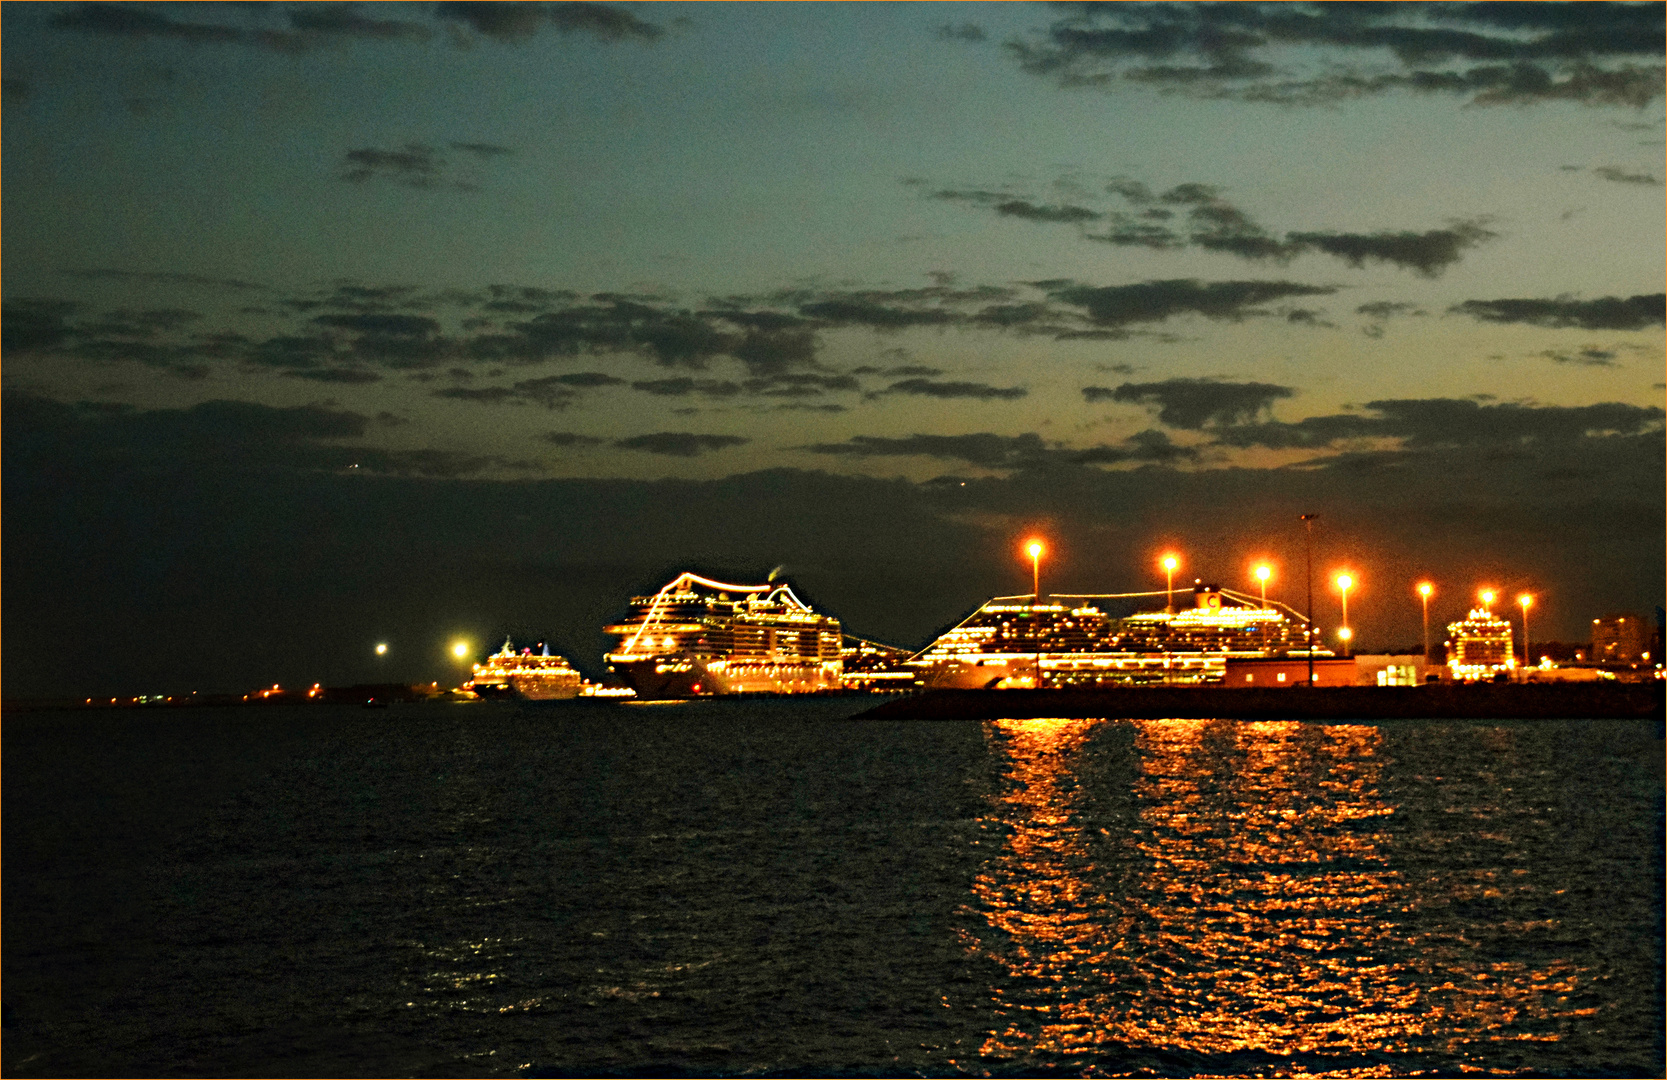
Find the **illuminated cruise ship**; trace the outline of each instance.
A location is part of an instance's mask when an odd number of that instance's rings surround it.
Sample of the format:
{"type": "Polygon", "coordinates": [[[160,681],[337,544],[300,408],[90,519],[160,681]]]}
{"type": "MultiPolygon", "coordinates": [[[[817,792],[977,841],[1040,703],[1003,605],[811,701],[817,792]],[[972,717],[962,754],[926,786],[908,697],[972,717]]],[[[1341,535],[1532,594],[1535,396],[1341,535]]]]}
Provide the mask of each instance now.
{"type": "Polygon", "coordinates": [[[471,679],[462,687],[483,698],[518,698],[528,700],[551,700],[572,698],[579,695],[583,687],[583,677],[564,657],[551,655],[546,645],[537,655],[529,647],[518,652],[507,638],[502,649],[488,658],[485,664],[475,664],[471,679]]]}
{"type": "Polygon", "coordinates": [[[801,693],[838,690],[841,685],[842,633],[837,619],[813,611],[784,584],[732,585],[685,572],[651,596],[634,597],[626,620],[603,630],[619,638],[616,648],[605,656],[611,670],[628,680],[640,699],[657,700],[740,693],[801,693]]]}
{"type": "MultiPolygon", "coordinates": [[[[1194,589],[1191,608],[1142,612],[1119,618],[1107,613],[1110,602],[1167,595],[1163,592],[1035,597],[1028,595],[993,598],[910,660],[927,688],[1077,687],[1220,683],[1228,659],[1305,655],[1303,617],[1282,605],[1264,605],[1254,598],[1200,582],[1194,589]]],[[[1329,650],[1315,649],[1315,657],[1333,655],[1329,650]]]]}

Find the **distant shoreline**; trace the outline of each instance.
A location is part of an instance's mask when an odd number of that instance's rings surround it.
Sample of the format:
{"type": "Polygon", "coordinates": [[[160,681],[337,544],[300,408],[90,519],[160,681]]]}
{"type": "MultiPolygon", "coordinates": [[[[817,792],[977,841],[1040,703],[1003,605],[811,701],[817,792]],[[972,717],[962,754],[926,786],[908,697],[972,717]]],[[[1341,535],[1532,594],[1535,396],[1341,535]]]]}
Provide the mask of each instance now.
{"type": "Polygon", "coordinates": [[[887,702],[855,716],[854,720],[1079,718],[1296,720],[1469,719],[1623,719],[1662,720],[1667,687],[1660,683],[1593,686],[1503,685],[1392,687],[1240,688],[1143,687],[1090,690],[937,690],[887,702]]]}

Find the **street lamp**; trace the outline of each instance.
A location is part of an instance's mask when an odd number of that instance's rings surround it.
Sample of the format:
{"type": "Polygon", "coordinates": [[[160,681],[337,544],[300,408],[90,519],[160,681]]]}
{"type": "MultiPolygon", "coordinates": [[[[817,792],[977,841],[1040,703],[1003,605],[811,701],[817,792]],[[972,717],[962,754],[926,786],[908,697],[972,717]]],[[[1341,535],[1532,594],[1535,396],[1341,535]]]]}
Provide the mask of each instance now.
{"type": "Polygon", "coordinates": [[[1344,645],[1344,657],[1350,656],[1349,643],[1353,632],[1348,628],[1347,607],[1347,591],[1354,583],[1353,577],[1346,573],[1342,573],[1336,579],[1336,584],[1340,590],[1342,603],[1342,627],[1338,633],[1344,645]]]}
{"type": "Polygon", "coordinates": [[[1421,597],[1423,610],[1423,632],[1424,658],[1427,666],[1430,658],[1430,647],[1428,609],[1429,601],[1433,591],[1433,586],[1426,581],[1417,585],[1417,591],[1421,597]]]}
{"type": "Polygon", "coordinates": [[[1478,595],[1483,606],[1484,612],[1488,610],[1496,595],[1494,591],[1489,589],[1485,589],[1480,591],[1478,595]]]}
{"type": "Polygon", "coordinates": [[[1042,543],[1037,540],[1031,540],[1027,545],[1025,550],[1033,564],[1033,603],[1039,602],[1039,560],[1045,549],[1042,543]]]}
{"type": "Polygon", "coordinates": [[[1025,550],[1033,563],[1033,598],[1031,623],[1036,645],[1034,685],[1036,689],[1041,689],[1042,683],[1041,657],[1043,644],[1043,632],[1040,623],[1040,615],[1036,610],[1039,605],[1039,560],[1045,549],[1040,540],[1032,539],[1027,544],[1025,550]]]}
{"type": "Polygon", "coordinates": [[[1312,619],[1313,602],[1312,581],[1312,522],[1319,516],[1315,514],[1305,514],[1300,516],[1305,528],[1307,603],[1305,611],[1305,626],[1306,652],[1308,664],[1307,683],[1311,688],[1314,684],[1314,631],[1312,619]]]}
{"type": "Polygon", "coordinates": [[[1173,600],[1173,575],[1179,564],[1178,558],[1172,554],[1164,556],[1162,560],[1162,565],[1165,569],[1167,582],[1166,586],[1167,598],[1166,612],[1173,613],[1174,609],[1173,600]]]}
{"type": "Polygon", "coordinates": [[[1525,669],[1531,667],[1529,643],[1528,611],[1535,598],[1530,594],[1524,593],[1517,598],[1522,610],[1523,626],[1523,664],[1525,669]]]}
{"type": "Polygon", "coordinates": [[[1261,605],[1264,610],[1267,606],[1266,595],[1266,588],[1267,582],[1271,574],[1271,568],[1265,564],[1256,567],[1254,573],[1260,584],[1261,590],[1261,605]]]}
{"type": "Polygon", "coordinates": [[[453,644],[452,651],[455,657],[460,660],[465,659],[468,654],[468,644],[464,641],[459,640],[453,644]]]}
{"type": "Polygon", "coordinates": [[[383,656],[387,654],[388,650],[388,645],[385,643],[378,643],[375,647],[375,653],[379,656],[383,656]]]}

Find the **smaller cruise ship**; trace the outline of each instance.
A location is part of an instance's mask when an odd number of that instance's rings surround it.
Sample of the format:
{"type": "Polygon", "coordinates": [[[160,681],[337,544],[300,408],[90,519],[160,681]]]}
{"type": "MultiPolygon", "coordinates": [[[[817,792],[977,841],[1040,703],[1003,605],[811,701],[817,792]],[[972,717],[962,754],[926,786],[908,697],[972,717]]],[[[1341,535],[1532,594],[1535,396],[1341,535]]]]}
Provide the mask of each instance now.
{"type": "Polygon", "coordinates": [[[530,647],[517,652],[508,638],[501,651],[488,657],[485,663],[475,665],[472,677],[463,687],[483,698],[515,698],[525,700],[553,700],[578,697],[584,685],[583,677],[564,657],[550,654],[547,644],[536,655],[530,647]]]}

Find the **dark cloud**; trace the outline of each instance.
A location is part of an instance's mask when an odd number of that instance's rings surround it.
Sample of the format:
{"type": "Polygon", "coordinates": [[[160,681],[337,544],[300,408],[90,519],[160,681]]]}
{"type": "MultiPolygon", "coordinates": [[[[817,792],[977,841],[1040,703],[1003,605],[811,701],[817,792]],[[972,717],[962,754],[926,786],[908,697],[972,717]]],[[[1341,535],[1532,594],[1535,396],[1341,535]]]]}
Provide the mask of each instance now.
{"type": "Polygon", "coordinates": [[[1534,13],[1517,4],[1429,4],[1134,3],[1072,6],[1042,34],[1008,43],[1008,51],[1023,70],[1069,87],[1109,88],[1130,83],[1198,97],[1314,106],[1392,92],[1453,95],[1478,105],[1519,104],[1557,100],[1640,107],[1661,96],[1663,16],[1658,4],[1544,5],[1534,13]]]}
{"type": "Polygon", "coordinates": [[[541,436],[542,440],[557,446],[567,448],[600,446],[607,441],[603,438],[562,431],[551,431],[541,436]]]}
{"type": "Polygon", "coordinates": [[[624,384],[625,380],[599,372],[575,372],[552,377],[553,382],[562,385],[578,388],[594,388],[603,386],[624,384]]]}
{"type": "Polygon", "coordinates": [[[1104,215],[1083,207],[1071,205],[1040,205],[1021,200],[1011,199],[995,204],[993,208],[997,214],[1038,222],[1055,223],[1081,223],[1098,219],[1104,215]]]}
{"type": "Polygon", "coordinates": [[[958,25],[945,24],[938,27],[935,34],[939,40],[950,41],[960,41],[978,43],[985,41],[987,37],[985,30],[977,24],[969,22],[958,25]]]}
{"type": "Polygon", "coordinates": [[[1276,423],[1248,424],[1217,430],[1218,441],[1225,445],[1282,448],[1325,448],[1345,440],[1368,438],[1396,438],[1409,450],[1461,447],[1518,450],[1535,446],[1561,445],[1618,436],[1635,436],[1660,430],[1666,413],[1662,408],[1610,403],[1582,406],[1537,406],[1512,403],[1489,404],[1472,399],[1384,399],[1366,403],[1364,412],[1312,417],[1290,424],[1276,423]]]}
{"type": "Polygon", "coordinates": [[[1588,347],[1574,351],[1549,350],[1539,354],[1556,363],[1592,367],[1617,367],[1617,351],[1588,347]]]}
{"type": "Polygon", "coordinates": [[[443,2],[435,5],[435,17],[469,28],[483,36],[502,42],[520,40],[534,35],[545,24],[564,34],[584,33],[609,42],[625,40],[653,41],[664,35],[664,29],[619,9],[600,4],[580,3],[503,3],[443,2]]]}
{"type": "Polygon", "coordinates": [[[1645,172],[1628,172],[1618,167],[1612,166],[1593,167],[1592,172],[1602,178],[1613,182],[1644,186],[1663,187],[1663,182],[1652,174],[1645,172]]]}
{"type": "Polygon", "coordinates": [[[1416,315],[1423,314],[1415,304],[1403,302],[1380,301],[1360,305],[1355,309],[1355,313],[1364,315],[1381,320],[1403,315],[1416,315]]]}
{"type": "Polygon", "coordinates": [[[25,79],[10,77],[0,78],[0,94],[7,103],[22,103],[28,101],[32,94],[32,84],[25,79]]]}
{"type": "Polygon", "coordinates": [[[1074,224],[1101,223],[1100,231],[1082,231],[1083,238],[1116,245],[1164,250],[1189,246],[1255,261],[1286,262],[1304,253],[1326,254],[1357,268],[1368,262],[1383,262],[1433,278],[1461,259],[1465,251],[1498,236],[1478,221],[1461,221],[1444,228],[1419,232],[1410,230],[1358,233],[1331,231],[1299,231],[1276,237],[1254,221],[1245,211],[1221,198],[1219,187],[1195,182],[1181,183],[1155,196],[1143,183],[1116,177],[1105,189],[1140,208],[1138,215],[1117,211],[1102,211],[1071,204],[1043,204],[1004,193],[976,189],[935,191],[929,197],[981,206],[998,214],[1037,222],[1074,224]],[[1169,225],[1176,212],[1149,205],[1155,202],[1185,208],[1185,231],[1169,225]]]}
{"type": "Polygon", "coordinates": [[[1097,287],[1073,283],[1056,284],[1045,291],[1057,301],[1084,308],[1090,320],[1100,326],[1118,327],[1147,322],[1160,322],[1179,315],[1196,314],[1213,319],[1237,320],[1253,313],[1254,306],[1285,298],[1334,294],[1336,287],[1277,281],[1239,281],[1201,282],[1195,279],[1175,279],[1130,285],[1097,287]]]}
{"type": "Polygon", "coordinates": [[[1084,387],[1082,393],[1087,402],[1109,401],[1140,404],[1155,407],[1157,419],[1167,427],[1191,430],[1245,423],[1268,411],[1274,401],[1295,396],[1290,387],[1256,382],[1239,383],[1205,379],[1175,378],[1152,383],[1125,383],[1114,388],[1084,387]]]}
{"type": "Polygon", "coordinates": [[[1570,327],[1593,330],[1638,330],[1667,323],[1667,294],[1639,294],[1626,298],[1609,296],[1592,300],[1554,299],[1520,299],[1470,300],[1454,306],[1451,311],[1489,322],[1504,323],[1520,323],[1553,328],[1570,327]]]}
{"type": "Polygon", "coordinates": [[[905,365],[884,369],[874,366],[864,365],[851,370],[851,375],[879,375],[887,377],[897,377],[916,376],[931,377],[943,374],[941,369],[915,365],[905,365]]]}
{"type": "Polygon", "coordinates": [[[873,396],[898,394],[931,397],[940,399],[1015,400],[1026,396],[1029,392],[1024,386],[997,387],[982,383],[970,382],[940,382],[922,378],[914,378],[893,383],[884,390],[876,392],[873,396]]]}
{"type": "Polygon", "coordinates": [[[506,387],[486,387],[482,388],[452,387],[432,391],[431,396],[438,398],[486,404],[500,404],[516,401],[518,396],[513,389],[506,387]]]}
{"type": "Polygon", "coordinates": [[[376,372],[353,368],[319,368],[287,371],[283,373],[284,377],[301,379],[320,382],[353,385],[362,385],[381,381],[382,376],[376,372]]]}
{"type": "Polygon", "coordinates": [[[1385,262],[1430,277],[1436,277],[1449,266],[1459,261],[1465,250],[1498,236],[1475,222],[1463,222],[1448,228],[1419,233],[1407,231],[1370,233],[1296,232],[1287,234],[1286,244],[1297,250],[1312,250],[1335,256],[1358,268],[1368,261],[1385,262]]]}
{"type": "Polygon", "coordinates": [[[611,445],[621,449],[641,451],[661,455],[683,457],[693,457],[703,453],[746,444],[752,440],[739,436],[689,433],[685,432],[658,432],[614,440],[611,445]]]}
{"type": "Polygon", "coordinates": [[[430,27],[406,21],[369,18],[346,5],[315,5],[288,9],[289,22],[295,30],[318,35],[361,38],[385,41],[427,42],[434,34],[430,27]]]}
{"type": "Polygon", "coordinates": [[[359,314],[334,314],[315,317],[312,322],[317,325],[371,335],[402,337],[427,337],[439,333],[440,325],[435,319],[423,316],[382,313],[363,313],[359,314]]]}
{"type": "Polygon", "coordinates": [[[167,38],[197,44],[243,43],[249,40],[248,32],[232,27],[192,22],[180,22],[154,11],[131,4],[86,3],[58,12],[49,21],[49,25],[60,29],[90,34],[132,38],[167,38]]]}
{"type": "Polygon", "coordinates": [[[1118,446],[1098,446],[1076,453],[1072,459],[1074,463],[1086,465],[1135,463],[1168,465],[1199,460],[1201,456],[1197,448],[1174,444],[1166,433],[1154,428],[1137,433],[1118,446]]]}
{"type": "Polygon", "coordinates": [[[915,434],[903,438],[856,435],[841,443],[812,444],[799,448],[817,454],[859,457],[898,457],[917,456],[961,462],[989,468],[1008,469],[1041,460],[1050,454],[1040,435],[1032,433],[1010,436],[986,433],[960,435],[915,434]]]}
{"type": "Polygon", "coordinates": [[[670,379],[637,381],[631,384],[633,389],[659,396],[682,397],[696,395],[712,398],[724,398],[733,397],[742,393],[742,387],[737,383],[730,381],[683,377],[670,379]]]}
{"type": "Polygon", "coordinates": [[[513,154],[513,150],[499,145],[479,142],[451,142],[450,148],[473,154],[482,159],[488,159],[513,154]]]}
{"type": "Polygon", "coordinates": [[[23,353],[56,347],[67,341],[72,332],[68,317],[78,309],[79,305],[71,301],[52,299],[20,299],[6,302],[0,313],[0,351],[7,353],[23,353]]]}
{"type": "Polygon", "coordinates": [[[438,183],[444,160],[433,147],[412,143],[396,150],[385,150],[374,148],[363,148],[346,151],[341,180],[359,184],[377,177],[386,178],[403,185],[418,188],[432,188],[438,183]]]}

